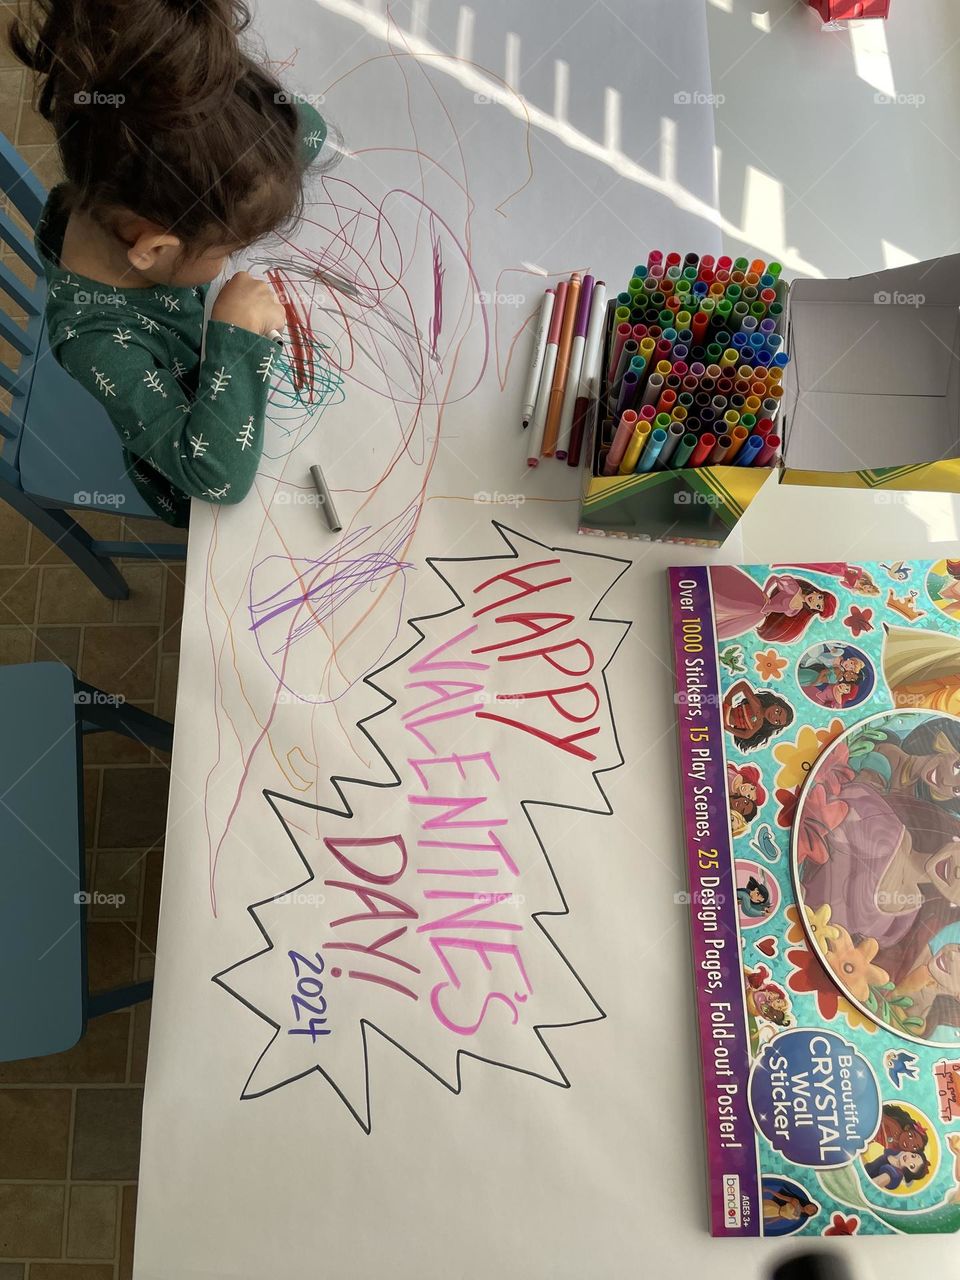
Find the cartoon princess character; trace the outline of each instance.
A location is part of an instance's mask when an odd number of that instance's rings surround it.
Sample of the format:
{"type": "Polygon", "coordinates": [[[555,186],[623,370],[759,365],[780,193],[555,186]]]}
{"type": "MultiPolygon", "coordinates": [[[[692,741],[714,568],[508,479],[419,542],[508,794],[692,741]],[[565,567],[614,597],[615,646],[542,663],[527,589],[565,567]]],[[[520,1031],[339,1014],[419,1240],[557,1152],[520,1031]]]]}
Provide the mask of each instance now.
{"type": "Polygon", "coordinates": [[[751,822],[767,799],[767,793],[761,785],[761,774],[755,766],[747,765],[739,767],[727,763],[727,785],[732,831],[735,836],[740,835],[747,831],[751,822]]]}
{"type": "Polygon", "coordinates": [[[952,714],[960,714],[960,638],[938,631],[918,630],[885,624],[882,670],[896,707],[926,708],[952,714]]]}
{"type": "Polygon", "coordinates": [[[929,1140],[929,1136],[924,1125],[917,1121],[902,1107],[889,1103],[882,1106],[880,1126],[874,1140],[880,1146],[902,1152],[923,1152],[929,1140]]]}
{"type": "Polygon", "coordinates": [[[867,664],[857,650],[848,646],[830,645],[821,645],[818,650],[804,656],[800,663],[798,674],[799,683],[804,687],[825,683],[835,683],[842,680],[857,684],[863,677],[867,664]]]}
{"type": "Polygon", "coordinates": [[[812,683],[804,686],[808,696],[819,705],[831,709],[841,710],[853,703],[859,698],[861,680],[859,676],[852,679],[844,679],[833,681],[825,678],[822,682],[812,683]]]}
{"type": "Polygon", "coordinates": [[[736,895],[740,912],[744,917],[759,918],[770,913],[770,890],[766,883],[757,880],[755,876],[750,876],[745,886],[736,888],[736,895]]]}
{"type": "Polygon", "coordinates": [[[951,617],[960,619],[960,560],[946,559],[945,563],[945,574],[938,578],[933,574],[928,575],[928,588],[933,599],[951,617]]]}
{"type": "Polygon", "coordinates": [[[843,587],[859,594],[875,596],[880,595],[880,588],[869,573],[860,566],[849,564],[845,562],[820,562],[801,565],[778,564],[771,567],[776,568],[797,568],[821,573],[838,579],[843,587]]]}
{"type": "Polygon", "coordinates": [[[768,1232],[771,1225],[779,1220],[785,1220],[792,1223],[801,1221],[816,1214],[819,1207],[806,1196],[801,1197],[790,1185],[773,1179],[764,1179],[763,1198],[763,1215],[768,1232]]]}
{"type": "Polygon", "coordinates": [[[762,589],[748,574],[733,566],[714,566],[710,571],[714,608],[716,634],[719,640],[729,640],[751,630],[767,643],[790,643],[799,639],[814,618],[829,619],[836,613],[837,597],[804,579],[785,574],[771,575],[762,589]]]}
{"type": "Polygon", "coordinates": [[[834,644],[822,646],[804,656],[799,665],[797,675],[799,683],[809,698],[819,705],[834,709],[841,709],[859,700],[862,692],[861,686],[871,674],[864,659],[858,651],[849,647],[834,644]]]}
{"type": "Polygon", "coordinates": [[[925,902],[933,904],[941,925],[957,914],[960,898],[960,722],[944,717],[929,717],[902,736],[889,726],[866,754],[850,755],[857,742],[836,744],[814,778],[798,819],[800,847],[816,852],[801,863],[801,880],[804,904],[814,910],[829,903],[833,921],[853,935],[876,940],[882,950],[876,962],[893,975],[897,966],[883,952],[911,936],[925,902]]]}
{"type": "Polygon", "coordinates": [[[784,991],[769,979],[769,972],[762,964],[754,970],[744,967],[746,981],[745,996],[747,1010],[750,1015],[782,1027],[789,1026],[792,1021],[788,999],[784,991]]]}
{"type": "Polygon", "coordinates": [[[818,1180],[827,1192],[841,1203],[870,1215],[900,1234],[929,1234],[934,1233],[953,1234],[960,1230],[960,1132],[946,1134],[946,1144],[954,1158],[953,1178],[954,1184],[940,1204],[928,1209],[904,1211],[882,1210],[868,1201],[862,1191],[854,1168],[851,1164],[817,1174],[818,1180]]]}
{"type": "Polygon", "coordinates": [[[864,1161],[864,1170],[875,1184],[882,1189],[893,1191],[905,1182],[909,1184],[927,1175],[930,1169],[929,1162],[923,1152],[910,1150],[905,1151],[895,1148],[885,1149],[881,1155],[870,1161],[864,1161]]]}
{"type": "Polygon", "coordinates": [[[910,1015],[923,1019],[922,1037],[936,1041],[960,1039],[960,921],[942,928],[925,943],[915,957],[910,971],[897,985],[895,994],[908,996],[911,1001],[910,1015]]]}
{"type": "Polygon", "coordinates": [[[743,679],[733,685],[724,697],[722,707],[724,728],[731,733],[737,746],[744,752],[757,749],[765,744],[772,736],[791,724],[794,718],[793,710],[784,698],[770,690],[765,689],[755,690],[743,679]]]}

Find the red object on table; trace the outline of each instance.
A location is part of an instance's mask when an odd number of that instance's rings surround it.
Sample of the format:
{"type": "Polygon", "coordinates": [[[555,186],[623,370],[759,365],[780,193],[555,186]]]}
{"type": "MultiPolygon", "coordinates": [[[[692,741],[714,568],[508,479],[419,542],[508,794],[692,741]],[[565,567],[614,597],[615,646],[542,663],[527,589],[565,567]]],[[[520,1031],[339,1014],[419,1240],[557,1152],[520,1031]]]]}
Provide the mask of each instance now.
{"type": "Polygon", "coordinates": [[[891,0],[808,0],[809,4],[818,12],[824,22],[835,21],[842,21],[865,18],[888,18],[891,0]]]}

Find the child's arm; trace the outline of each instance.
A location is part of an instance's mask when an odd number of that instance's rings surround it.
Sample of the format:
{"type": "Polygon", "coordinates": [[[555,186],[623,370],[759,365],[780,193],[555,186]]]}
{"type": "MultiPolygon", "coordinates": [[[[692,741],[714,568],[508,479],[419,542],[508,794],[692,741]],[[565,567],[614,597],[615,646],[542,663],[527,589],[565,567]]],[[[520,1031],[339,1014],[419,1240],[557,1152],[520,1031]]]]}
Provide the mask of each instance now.
{"type": "Polygon", "coordinates": [[[262,449],[263,424],[276,343],[253,332],[212,319],[207,328],[205,357],[200,369],[196,398],[191,402],[171,369],[158,365],[151,351],[140,342],[137,331],[119,328],[115,332],[86,330],[59,346],[58,356],[64,368],[104,406],[130,453],[143,459],[185,494],[210,502],[229,504],[240,502],[252,486],[262,449]]]}

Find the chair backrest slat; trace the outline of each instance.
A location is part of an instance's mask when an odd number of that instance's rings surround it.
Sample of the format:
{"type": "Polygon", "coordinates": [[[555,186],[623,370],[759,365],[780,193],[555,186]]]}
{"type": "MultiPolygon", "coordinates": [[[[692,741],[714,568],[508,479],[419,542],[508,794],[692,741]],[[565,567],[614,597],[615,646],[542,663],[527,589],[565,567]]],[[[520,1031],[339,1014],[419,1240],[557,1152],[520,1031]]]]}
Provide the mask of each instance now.
{"type": "Polygon", "coordinates": [[[7,313],[0,309],[0,338],[7,342],[22,354],[28,356],[32,354],[36,345],[36,338],[34,334],[18,325],[7,313]]]}
{"type": "Polygon", "coordinates": [[[14,261],[0,262],[0,288],[7,298],[0,300],[0,337],[23,356],[16,370],[0,362],[0,387],[12,395],[12,403],[8,412],[0,412],[0,436],[12,442],[0,458],[0,480],[13,490],[20,489],[19,458],[25,412],[34,377],[43,332],[47,290],[41,261],[34,247],[31,232],[21,226],[13,210],[18,212],[31,229],[38,225],[48,192],[9,139],[0,132],[0,195],[5,195],[11,207],[10,211],[0,210],[0,238],[36,278],[31,284],[19,279],[14,261]],[[11,318],[11,314],[24,313],[28,320],[23,327],[11,318]]]}
{"type": "Polygon", "coordinates": [[[28,391],[33,370],[31,362],[24,362],[24,366],[18,370],[14,370],[0,360],[0,387],[15,397],[25,396],[28,391]]]}
{"type": "Polygon", "coordinates": [[[5,263],[0,262],[0,287],[29,317],[41,314],[44,309],[46,289],[41,277],[32,287],[23,283],[5,263]]]}
{"type": "Polygon", "coordinates": [[[24,264],[38,276],[42,274],[42,264],[30,237],[18,226],[11,219],[7,214],[0,210],[0,239],[8,245],[17,255],[24,264]]]}
{"type": "Polygon", "coordinates": [[[48,194],[30,167],[8,139],[0,132],[0,189],[17,209],[31,227],[36,227],[48,194]]]}

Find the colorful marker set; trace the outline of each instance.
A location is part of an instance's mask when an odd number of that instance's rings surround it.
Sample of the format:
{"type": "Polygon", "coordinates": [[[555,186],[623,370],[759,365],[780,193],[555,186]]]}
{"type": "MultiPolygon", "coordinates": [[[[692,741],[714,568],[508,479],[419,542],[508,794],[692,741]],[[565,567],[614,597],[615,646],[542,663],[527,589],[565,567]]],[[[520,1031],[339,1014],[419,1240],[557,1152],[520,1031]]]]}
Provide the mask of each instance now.
{"type": "Polygon", "coordinates": [[[575,467],[579,465],[587,411],[599,388],[607,303],[605,282],[573,272],[571,279],[545,291],[535,331],[533,359],[524,396],[523,427],[529,429],[528,466],[537,466],[541,457],[555,457],[575,467]]]}
{"type": "Polygon", "coordinates": [[[783,371],[789,362],[781,334],[787,292],[779,263],[662,252],[654,250],[608,309],[609,338],[594,473],[603,476],[721,465],[768,467],[775,465],[782,442],[775,428],[783,395],[783,371]]]}

